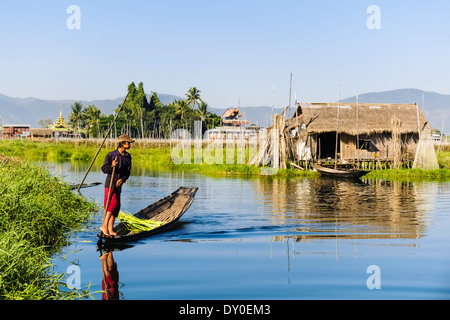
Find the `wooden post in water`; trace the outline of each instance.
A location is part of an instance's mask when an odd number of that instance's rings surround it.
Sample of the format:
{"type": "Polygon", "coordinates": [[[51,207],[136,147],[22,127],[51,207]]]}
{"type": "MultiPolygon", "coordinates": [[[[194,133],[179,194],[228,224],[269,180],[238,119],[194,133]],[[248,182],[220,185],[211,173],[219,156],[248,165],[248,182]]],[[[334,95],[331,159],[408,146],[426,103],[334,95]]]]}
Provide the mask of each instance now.
{"type": "Polygon", "coordinates": [[[279,117],[279,127],[280,147],[280,153],[281,151],[280,162],[281,160],[280,167],[282,169],[286,169],[286,160],[287,162],[286,153],[286,141],[284,133],[285,125],[285,119],[284,115],[283,115],[279,117]]]}
{"type": "Polygon", "coordinates": [[[359,97],[357,94],[356,99],[356,119],[357,135],[356,148],[357,156],[357,167],[358,171],[360,169],[359,148],[359,97]]]}
{"type": "Polygon", "coordinates": [[[338,97],[339,95],[337,110],[337,127],[336,136],[335,153],[335,169],[337,169],[337,155],[339,135],[339,121],[340,103],[340,87],[339,85],[339,90],[338,97]]]}
{"type": "Polygon", "coordinates": [[[393,163],[394,169],[399,169],[401,166],[401,153],[400,136],[400,132],[399,134],[401,124],[399,119],[398,118],[394,116],[391,120],[392,126],[392,134],[391,134],[393,145],[393,163]]]}
{"type": "Polygon", "coordinates": [[[271,138],[272,164],[273,168],[278,169],[280,166],[280,149],[279,124],[278,117],[280,117],[276,114],[274,114],[273,120],[273,124],[271,138]]]}

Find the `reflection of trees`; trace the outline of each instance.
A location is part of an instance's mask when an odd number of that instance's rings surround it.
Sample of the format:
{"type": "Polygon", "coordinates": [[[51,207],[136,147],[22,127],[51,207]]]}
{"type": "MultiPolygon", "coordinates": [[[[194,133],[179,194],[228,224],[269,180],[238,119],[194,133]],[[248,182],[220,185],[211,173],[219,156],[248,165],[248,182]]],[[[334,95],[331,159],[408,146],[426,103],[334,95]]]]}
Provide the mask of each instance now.
{"type": "Polygon", "coordinates": [[[274,224],[284,223],[288,219],[294,219],[298,224],[294,238],[302,239],[315,238],[352,238],[381,239],[396,238],[415,239],[423,236],[425,232],[425,216],[433,199],[429,193],[433,193],[433,188],[425,184],[417,184],[397,181],[391,182],[374,181],[362,182],[348,181],[321,177],[316,179],[278,179],[274,178],[269,181],[256,181],[257,188],[267,200],[267,205],[272,207],[274,224]]]}

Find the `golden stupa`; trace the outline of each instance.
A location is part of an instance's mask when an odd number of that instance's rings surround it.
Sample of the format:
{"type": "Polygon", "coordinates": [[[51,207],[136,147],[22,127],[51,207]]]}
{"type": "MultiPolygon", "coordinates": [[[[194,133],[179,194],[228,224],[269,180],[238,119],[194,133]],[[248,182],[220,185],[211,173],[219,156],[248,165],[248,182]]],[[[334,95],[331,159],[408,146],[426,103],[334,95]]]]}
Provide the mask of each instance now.
{"type": "Polygon", "coordinates": [[[57,119],[53,126],[56,129],[67,129],[68,127],[68,126],[65,121],[63,117],[62,116],[62,111],[60,111],[60,115],[57,119]]]}

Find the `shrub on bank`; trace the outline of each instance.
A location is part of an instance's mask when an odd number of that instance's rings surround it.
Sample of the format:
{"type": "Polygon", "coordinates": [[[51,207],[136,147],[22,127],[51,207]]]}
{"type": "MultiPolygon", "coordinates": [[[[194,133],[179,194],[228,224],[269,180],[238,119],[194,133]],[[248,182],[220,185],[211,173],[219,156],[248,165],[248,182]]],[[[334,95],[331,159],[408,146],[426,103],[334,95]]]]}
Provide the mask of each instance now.
{"type": "Polygon", "coordinates": [[[79,297],[88,293],[64,290],[63,275],[52,274],[51,256],[68,243],[68,233],[80,227],[90,219],[96,208],[95,204],[74,193],[66,183],[53,176],[44,168],[25,162],[4,161],[0,166],[0,299],[63,299],[79,297]]]}

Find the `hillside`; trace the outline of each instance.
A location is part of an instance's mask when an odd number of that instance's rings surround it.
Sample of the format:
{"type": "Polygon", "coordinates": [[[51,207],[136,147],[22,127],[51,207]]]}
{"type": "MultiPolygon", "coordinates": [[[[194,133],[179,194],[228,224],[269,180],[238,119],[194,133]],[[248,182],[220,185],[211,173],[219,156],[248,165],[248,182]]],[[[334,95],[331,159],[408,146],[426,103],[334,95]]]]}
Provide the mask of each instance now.
{"type": "MultiPolygon", "coordinates": [[[[101,109],[102,113],[107,114],[113,114],[115,109],[123,102],[124,97],[114,99],[94,100],[90,101],[80,100],[44,100],[36,98],[13,98],[0,94],[0,109],[1,123],[18,124],[26,124],[32,127],[39,127],[39,120],[44,119],[51,119],[54,121],[59,116],[60,110],[66,119],[70,113],[72,104],[76,101],[81,103],[85,106],[94,105],[101,109]]],[[[180,99],[180,98],[172,95],[162,94],[158,94],[161,102],[167,104],[176,99],[180,99]]],[[[151,95],[147,96],[149,100],[151,95]]]]}
{"type": "MultiPolygon", "coordinates": [[[[20,124],[28,124],[33,127],[39,127],[38,123],[40,119],[49,119],[56,120],[61,110],[65,118],[70,114],[70,107],[75,100],[44,100],[36,98],[13,98],[0,94],[0,109],[1,123],[20,124]]],[[[399,89],[390,91],[366,93],[358,96],[358,101],[362,103],[418,103],[420,107],[425,106],[424,109],[429,121],[434,128],[441,129],[446,115],[450,113],[450,95],[445,95],[433,92],[429,92],[416,89],[399,89]]],[[[272,108],[268,106],[248,106],[239,108],[244,117],[250,123],[254,123],[264,127],[270,126],[272,115],[272,108]]],[[[88,101],[78,101],[87,106],[91,104],[98,106],[104,114],[112,114],[119,104],[123,101],[123,97],[113,99],[98,100],[88,101]]],[[[162,103],[167,104],[175,99],[180,99],[180,97],[166,94],[158,94],[162,103]]],[[[227,108],[215,108],[211,105],[211,111],[221,116],[227,108]]],[[[450,133],[450,118],[445,122],[444,133],[450,133]]],[[[340,100],[343,102],[356,102],[356,96],[347,98],[340,100]]],[[[275,108],[274,113],[280,114],[284,108],[275,108]]],[[[289,110],[285,114],[290,115],[289,110]]]]}

